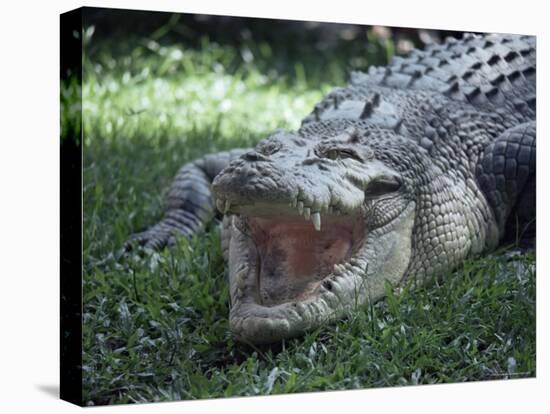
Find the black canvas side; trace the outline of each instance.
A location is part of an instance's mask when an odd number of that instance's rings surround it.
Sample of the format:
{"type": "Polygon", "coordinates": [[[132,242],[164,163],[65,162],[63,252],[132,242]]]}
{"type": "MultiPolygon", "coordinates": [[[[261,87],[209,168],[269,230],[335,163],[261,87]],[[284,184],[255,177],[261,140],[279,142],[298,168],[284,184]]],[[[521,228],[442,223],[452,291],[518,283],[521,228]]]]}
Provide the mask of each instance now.
{"type": "Polygon", "coordinates": [[[82,183],[81,179],[82,167],[82,144],[81,133],[82,129],[81,102],[82,62],[82,9],[78,9],[60,15],[60,76],[61,88],[60,101],[61,115],[60,172],[60,240],[61,257],[60,266],[61,270],[60,281],[60,335],[61,354],[60,359],[60,398],[81,406],[83,404],[82,397],[82,183]]]}

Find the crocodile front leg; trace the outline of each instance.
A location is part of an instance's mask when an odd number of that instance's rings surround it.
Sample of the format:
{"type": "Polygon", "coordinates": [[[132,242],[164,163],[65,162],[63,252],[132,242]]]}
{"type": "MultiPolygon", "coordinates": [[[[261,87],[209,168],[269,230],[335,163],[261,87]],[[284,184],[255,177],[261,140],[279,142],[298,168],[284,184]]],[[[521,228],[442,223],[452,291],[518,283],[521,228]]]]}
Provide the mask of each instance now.
{"type": "Polygon", "coordinates": [[[137,244],[142,247],[157,250],[175,245],[176,235],[190,237],[202,229],[206,223],[215,216],[215,208],[210,187],[215,176],[233,160],[248,150],[242,149],[234,149],[234,150],[210,154],[184,165],[175,176],[166,200],[166,208],[163,218],[145,231],[132,235],[125,244],[125,250],[131,249],[132,245],[137,244]]]}

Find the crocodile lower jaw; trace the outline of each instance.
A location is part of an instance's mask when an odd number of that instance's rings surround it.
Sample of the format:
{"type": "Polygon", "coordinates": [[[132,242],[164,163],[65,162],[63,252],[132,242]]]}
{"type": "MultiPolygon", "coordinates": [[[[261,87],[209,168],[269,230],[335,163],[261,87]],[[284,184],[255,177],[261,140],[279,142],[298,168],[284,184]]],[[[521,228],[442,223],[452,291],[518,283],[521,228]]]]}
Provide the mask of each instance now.
{"type": "Polygon", "coordinates": [[[375,301],[384,295],[387,280],[393,284],[400,282],[410,262],[411,252],[411,234],[414,221],[415,203],[410,203],[395,220],[370,231],[362,214],[334,217],[329,215],[323,218],[323,230],[317,232],[309,221],[299,222],[295,216],[283,214],[255,215],[233,214],[228,256],[231,305],[229,321],[231,331],[239,341],[253,343],[269,343],[296,336],[342,317],[345,313],[360,306],[367,301],[375,301]],[[327,252],[332,252],[333,256],[329,260],[327,252]],[[292,288],[284,288],[289,283],[292,288]]]}
{"type": "Polygon", "coordinates": [[[358,225],[364,219],[358,214],[346,216],[324,215],[321,229],[317,230],[313,223],[300,216],[275,214],[247,216],[235,214],[233,218],[233,237],[231,245],[236,265],[230,267],[230,279],[232,302],[230,321],[234,333],[244,342],[265,343],[293,336],[312,326],[332,319],[343,309],[341,305],[356,279],[347,275],[358,273],[357,260],[362,255],[366,233],[364,225],[358,225]]]}

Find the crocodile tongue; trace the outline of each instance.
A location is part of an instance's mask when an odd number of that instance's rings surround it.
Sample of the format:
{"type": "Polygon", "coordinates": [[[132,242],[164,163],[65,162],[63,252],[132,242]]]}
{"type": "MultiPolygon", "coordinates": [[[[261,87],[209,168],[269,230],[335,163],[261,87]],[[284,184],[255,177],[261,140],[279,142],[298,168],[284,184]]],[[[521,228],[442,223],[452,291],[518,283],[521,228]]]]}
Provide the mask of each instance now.
{"type": "Polygon", "coordinates": [[[294,300],[303,300],[317,293],[321,282],[334,270],[334,265],[349,259],[363,237],[362,226],[357,226],[357,217],[323,217],[323,229],[317,230],[311,223],[298,216],[283,217],[275,216],[272,217],[251,217],[248,221],[251,236],[255,243],[259,256],[258,292],[263,306],[271,306],[294,300]]]}

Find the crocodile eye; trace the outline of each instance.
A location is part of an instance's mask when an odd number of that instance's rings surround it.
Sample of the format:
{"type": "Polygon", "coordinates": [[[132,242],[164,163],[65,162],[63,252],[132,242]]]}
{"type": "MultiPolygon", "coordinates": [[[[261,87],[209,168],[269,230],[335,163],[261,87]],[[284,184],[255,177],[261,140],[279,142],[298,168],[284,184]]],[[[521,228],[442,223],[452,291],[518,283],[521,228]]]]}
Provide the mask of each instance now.
{"type": "Polygon", "coordinates": [[[324,153],[325,158],[332,159],[330,160],[335,160],[339,158],[339,154],[338,151],[334,150],[329,150],[324,153]]]}
{"type": "Polygon", "coordinates": [[[358,161],[363,161],[361,157],[353,150],[348,148],[331,148],[322,152],[321,156],[333,160],[349,158],[354,159],[358,161]]]}
{"type": "Polygon", "coordinates": [[[401,187],[401,182],[393,177],[385,177],[376,179],[369,183],[365,192],[365,197],[376,197],[391,193],[398,191],[401,187]]]}

